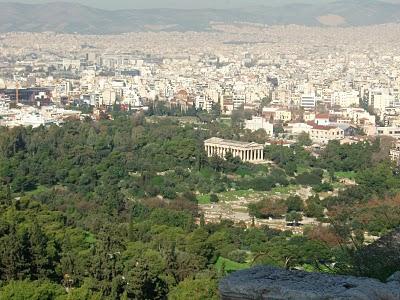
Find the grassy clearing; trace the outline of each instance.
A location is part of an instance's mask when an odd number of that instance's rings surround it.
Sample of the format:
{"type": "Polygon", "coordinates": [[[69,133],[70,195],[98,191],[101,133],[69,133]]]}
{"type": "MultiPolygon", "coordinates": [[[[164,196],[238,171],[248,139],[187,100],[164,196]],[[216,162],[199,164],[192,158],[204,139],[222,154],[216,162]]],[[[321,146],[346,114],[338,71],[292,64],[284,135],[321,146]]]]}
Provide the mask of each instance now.
{"type": "Polygon", "coordinates": [[[295,172],[299,175],[303,173],[309,172],[313,169],[311,167],[307,166],[297,166],[297,172],[295,172]]]}
{"type": "Polygon", "coordinates": [[[345,179],[343,178],[354,180],[356,176],[356,173],[353,171],[350,171],[346,172],[335,172],[335,177],[341,179],[345,179]]]}
{"type": "Polygon", "coordinates": [[[28,196],[34,196],[40,194],[44,192],[49,191],[49,188],[45,186],[39,185],[36,189],[31,191],[26,192],[24,193],[28,196]]]}
{"type": "MultiPolygon", "coordinates": [[[[289,186],[283,186],[274,188],[270,191],[265,191],[243,190],[238,190],[222,192],[217,194],[220,201],[225,202],[232,202],[240,200],[244,198],[248,200],[261,200],[265,197],[272,196],[282,196],[289,195],[293,193],[301,187],[297,185],[291,185],[289,186]]],[[[199,204],[210,204],[210,195],[201,195],[197,197],[199,204]]]]}
{"type": "Polygon", "coordinates": [[[245,269],[250,268],[250,264],[248,263],[238,263],[228,259],[221,257],[220,256],[215,264],[215,267],[219,273],[224,267],[225,272],[229,272],[228,273],[236,271],[245,269]]]}
{"type": "Polygon", "coordinates": [[[287,195],[291,193],[296,191],[296,190],[300,189],[300,186],[296,185],[290,185],[288,186],[282,186],[273,188],[269,193],[270,194],[280,194],[287,195]]]}
{"type": "Polygon", "coordinates": [[[237,190],[235,191],[229,191],[218,194],[218,196],[221,201],[225,201],[227,202],[232,201],[236,201],[240,199],[238,198],[259,198],[265,195],[265,193],[261,192],[257,192],[250,190],[237,190]]]}
{"type": "Polygon", "coordinates": [[[210,195],[201,195],[197,196],[198,203],[201,204],[209,204],[211,203],[210,199],[210,195]]]}

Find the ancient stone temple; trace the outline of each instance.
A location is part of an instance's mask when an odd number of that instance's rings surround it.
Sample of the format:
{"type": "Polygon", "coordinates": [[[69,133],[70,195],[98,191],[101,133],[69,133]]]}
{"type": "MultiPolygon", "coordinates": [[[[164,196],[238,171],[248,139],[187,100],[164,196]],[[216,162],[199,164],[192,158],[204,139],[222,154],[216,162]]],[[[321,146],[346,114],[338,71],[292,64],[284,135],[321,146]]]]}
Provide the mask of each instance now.
{"type": "Polygon", "coordinates": [[[205,141],[205,150],[209,158],[215,155],[225,159],[226,154],[230,152],[234,157],[239,157],[242,161],[247,162],[260,162],[264,160],[264,147],[263,145],[252,142],[251,143],[247,142],[236,141],[230,140],[226,140],[214,137],[205,141]]]}

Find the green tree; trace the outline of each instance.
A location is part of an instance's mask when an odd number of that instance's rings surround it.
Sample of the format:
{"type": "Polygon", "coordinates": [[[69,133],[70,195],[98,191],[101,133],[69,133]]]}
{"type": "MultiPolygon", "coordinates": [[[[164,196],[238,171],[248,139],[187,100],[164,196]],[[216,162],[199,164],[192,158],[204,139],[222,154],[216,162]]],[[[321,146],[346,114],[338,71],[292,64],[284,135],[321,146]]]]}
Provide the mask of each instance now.
{"type": "Polygon", "coordinates": [[[61,296],[66,295],[66,293],[62,286],[52,283],[48,282],[32,281],[33,282],[25,281],[12,281],[1,289],[0,290],[0,300],[24,300],[28,299],[33,300],[51,300],[62,299],[61,296]]]}
{"type": "Polygon", "coordinates": [[[217,281],[206,277],[202,278],[191,279],[189,278],[183,281],[176,287],[168,294],[168,298],[172,300],[190,299],[199,300],[215,300],[219,299],[217,288],[217,281]]]}
{"type": "Polygon", "coordinates": [[[213,203],[218,203],[219,201],[219,197],[215,194],[211,194],[210,197],[210,201],[213,203]]]}
{"type": "Polygon", "coordinates": [[[294,196],[289,196],[286,200],[287,211],[289,212],[293,211],[300,212],[298,211],[303,211],[304,207],[304,203],[302,199],[298,196],[296,195],[294,196]]]}
{"type": "Polygon", "coordinates": [[[289,223],[293,223],[295,227],[296,226],[299,226],[299,224],[303,219],[303,218],[302,214],[295,211],[291,211],[293,212],[289,212],[286,216],[286,221],[289,223]]]}

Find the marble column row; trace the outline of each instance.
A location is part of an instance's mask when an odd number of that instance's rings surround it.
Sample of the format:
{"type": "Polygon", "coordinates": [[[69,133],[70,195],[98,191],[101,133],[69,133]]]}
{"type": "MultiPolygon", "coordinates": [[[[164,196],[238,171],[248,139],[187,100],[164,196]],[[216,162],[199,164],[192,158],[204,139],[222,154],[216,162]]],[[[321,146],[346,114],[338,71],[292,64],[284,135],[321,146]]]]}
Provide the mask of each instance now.
{"type": "Polygon", "coordinates": [[[226,154],[229,152],[235,157],[239,157],[241,160],[246,161],[259,161],[264,160],[264,156],[263,149],[258,149],[246,150],[234,148],[221,147],[221,146],[206,145],[205,150],[208,156],[210,157],[214,155],[221,156],[219,157],[225,158],[226,154]]]}

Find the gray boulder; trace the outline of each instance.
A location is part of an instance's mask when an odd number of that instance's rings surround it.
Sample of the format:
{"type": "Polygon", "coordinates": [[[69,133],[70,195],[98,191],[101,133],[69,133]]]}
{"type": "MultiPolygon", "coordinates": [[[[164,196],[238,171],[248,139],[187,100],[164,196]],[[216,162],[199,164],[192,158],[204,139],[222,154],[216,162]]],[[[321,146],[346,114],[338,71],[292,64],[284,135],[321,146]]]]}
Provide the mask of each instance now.
{"type": "Polygon", "coordinates": [[[219,287],[220,295],[223,300],[264,300],[268,299],[275,300],[353,300],[400,300],[400,287],[399,274],[392,276],[387,284],[374,279],[349,276],[339,276],[321,273],[309,273],[302,271],[291,271],[268,266],[260,266],[247,270],[239,271],[232,274],[221,281],[219,287]]]}

